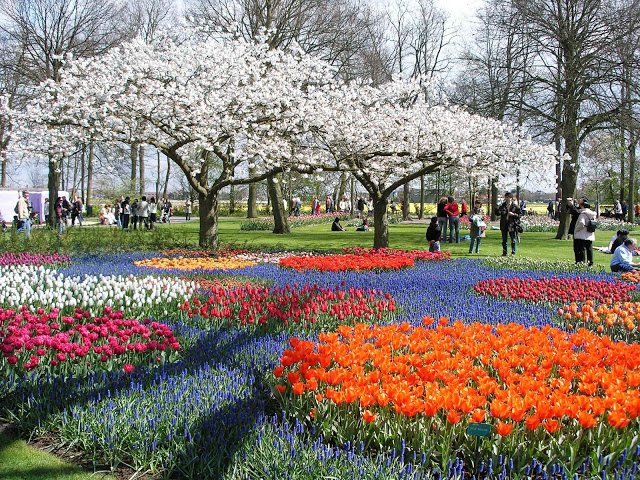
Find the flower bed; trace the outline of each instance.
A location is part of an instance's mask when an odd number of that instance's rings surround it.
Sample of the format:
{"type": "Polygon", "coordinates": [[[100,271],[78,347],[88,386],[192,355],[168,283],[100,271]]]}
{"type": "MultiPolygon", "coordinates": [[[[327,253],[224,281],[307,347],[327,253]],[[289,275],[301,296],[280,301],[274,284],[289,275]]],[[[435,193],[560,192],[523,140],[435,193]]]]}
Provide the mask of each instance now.
{"type": "Polygon", "coordinates": [[[426,261],[431,260],[438,260],[450,259],[450,254],[446,252],[411,251],[387,249],[367,249],[355,247],[357,248],[344,249],[345,253],[341,255],[313,256],[293,256],[279,260],[279,264],[284,267],[294,268],[299,271],[309,270],[328,271],[333,272],[351,270],[355,271],[379,269],[384,270],[395,270],[413,266],[416,260],[426,261]]]}
{"type": "Polygon", "coordinates": [[[585,263],[580,263],[576,264],[574,261],[566,260],[545,260],[533,258],[516,256],[505,256],[489,257],[484,260],[483,264],[490,267],[513,270],[527,270],[557,272],[572,272],[591,273],[609,271],[604,267],[599,265],[589,266],[585,263]]]}
{"type": "MultiPolygon", "coordinates": [[[[332,223],[336,218],[345,219],[349,217],[349,215],[345,213],[323,213],[316,215],[288,216],[290,228],[295,228],[332,223]]],[[[267,218],[251,219],[241,224],[240,228],[244,231],[264,231],[273,230],[274,226],[274,221],[272,217],[267,218]]]]}
{"type": "Polygon", "coordinates": [[[0,266],[20,265],[43,266],[57,266],[68,265],[70,262],[70,257],[66,255],[54,254],[35,254],[22,252],[24,253],[0,253],[0,266]]]}
{"type": "Polygon", "coordinates": [[[41,308],[32,313],[24,306],[18,311],[0,309],[0,371],[7,369],[19,374],[34,369],[44,373],[55,371],[57,375],[85,374],[89,371],[122,369],[129,374],[137,365],[148,363],[152,360],[159,362],[169,353],[180,349],[180,344],[166,325],[145,319],[143,323],[132,319],[124,319],[122,312],[105,307],[103,316],[94,316],[77,308],[73,316],[59,317],[59,311],[54,309],[48,314],[41,308]]]}
{"type": "Polygon", "coordinates": [[[197,287],[194,282],[167,277],[101,276],[91,275],[69,277],[44,267],[22,266],[0,267],[0,306],[16,309],[23,305],[28,305],[33,308],[41,307],[46,309],[57,308],[64,314],[72,314],[77,307],[94,313],[102,310],[105,306],[124,311],[126,315],[136,317],[167,315],[169,311],[177,311],[177,304],[185,301],[197,287]]]}
{"type": "Polygon", "coordinates": [[[198,270],[232,270],[244,268],[257,264],[251,261],[231,258],[183,257],[174,257],[170,258],[158,257],[136,261],[133,264],[140,267],[150,267],[159,269],[187,271],[198,270]]]}
{"type": "Polygon", "coordinates": [[[580,302],[591,300],[601,302],[628,301],[632,299],[628,292],[636,290],[635,286],[618,282],[614,283],[606,281],[591,280],[576,278],[560,278],[554,277],[537,279],[503,278],[481,281],[474,286],[474,290],[481,295],[503,298],[509,300],[525,300],[533,302],[580,302]]]}
{"type": "Polygon", "coordinates": [[[558,314],[566,322],[569,329],[583,327],[608,336],[616,341],[624,341],[629,343],[638,342],[640,335],[637,322],[640,318],[640,302],[617,302],[613,304],[598,304],[590,300],[581,305],[573,303],[558,310],[558,314]]]}
{"type": "MultiPolygon", "coordinates": [[[[546,451],[545,443],[557,439],[555,452],[560,456],[572,453],[577,465],[589,463],[587,451],[591,442],[606,443],[611,450],[619,446],[608,444],[609,439],[633,435],[640,426],[640,345],[611,342],[583,329],[573,334],[550,327],[540,329],[514,325],[465,325],[442,318],[434,328],[415,327],[405,324],[380,327],[360,324],[353,327],[340,326],[336,332],[320,334],[317,342],[293,338],[274,372],[284,408],[299,417],[308,416],[325,436],[343,442],[373,444],[377,450],[392,448],[428,452],[444,461],[455,456],[457,449],[464,448],[463,434],[469,421],[490,423],[500,437],[516,437],[508,442],[494,441],[524,469],[536,452],[546,451]],[[565,435],[572,441],[564,443],[559,440],[565,435]],[[623,428],[629,434],[616,433],[623,428]]],[[[430,324],[434,319],[426,318],[425,323],[430,324]]]]}
{"type": "Polygon", "coordinates": [[[389,295],[382,296],[382,292],[352,288],[347,291],[323,288],[305,285],[299,288],[295,286],[288,286],[282,289],[263,286],[249,286],[231,289],[221,288],[212,288],[212,295],[206,299],[196,297],[180,306],[190,319],[194,319],[208,325],[216,323],[231,326],[286,327],[290,325],[300,324],[306,328],[318,322],[323,328],[330,324],[338,322],[354,322],[359,319],[377,321],[391,317],[396,309],[395,300],[389,295]]]}

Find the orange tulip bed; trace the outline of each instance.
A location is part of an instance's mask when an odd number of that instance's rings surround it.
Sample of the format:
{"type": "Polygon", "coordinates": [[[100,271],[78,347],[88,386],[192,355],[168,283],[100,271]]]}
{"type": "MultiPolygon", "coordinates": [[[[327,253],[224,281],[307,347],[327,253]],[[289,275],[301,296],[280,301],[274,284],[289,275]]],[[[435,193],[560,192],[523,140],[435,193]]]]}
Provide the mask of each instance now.
{"type": "Polygon", "coordinates": [[[579,306],[573,303],[558,310],[558,314],[567,322],[567,327],[571,330],[582,327],[596,331],[600,334],[604,334],[615,340],[630,342],[637,342],[640,338],[640,333],[638,327],[638,321],[640,321],[640,302],[618,302],[610,304],[596,304],[590,300],[579,306]]]}
{"type": "Polygon", "coordinates": [[[459,455],[467,424],[486,421],[493,426],[503,453],[525,458],[519,450],[564,455],[578,465],[588,463],[586,447],[595,443],[611,449],[635,435],[640,427],[640,345],[614,342],[584,329],[569,333],[553,327],[536,328],[513,324],[492,326],[477,323],[469,326],[442,318],[434,326],[432,318],[425,318],[425,327],[414,327],[408,324],[377,326],[359,324],[353,327],[341,326],[334,332],[320,334],[317,341],[290,339],[290,349],[285,350],[274,373],[277,378],[276,392],[287,409],[296,411],[299,418],[307,417],[328,438],[363,442],[377,449],[403,447],[429,452],[442,460],[459,455]]]}

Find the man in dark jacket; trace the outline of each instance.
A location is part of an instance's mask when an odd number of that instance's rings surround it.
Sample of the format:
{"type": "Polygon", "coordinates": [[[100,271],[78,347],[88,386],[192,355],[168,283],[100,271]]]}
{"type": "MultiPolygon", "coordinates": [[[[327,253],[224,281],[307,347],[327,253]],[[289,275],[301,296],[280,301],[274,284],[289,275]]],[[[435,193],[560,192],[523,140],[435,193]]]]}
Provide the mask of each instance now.
{"type": "Polygon", "coordinates": [[[573,244],[574,254],[578,259],[581,254],[577,253],[582,251],[580,242],[576,240],[574,235],[576,223],[581,212],[583,204],[587,199],[583,197],[578,200],[578,205],[575,205],[573,198],[568,198],[567,201],[568,210],[571,216],[571,219],[568,232],[569,235],[572,235],[573,239],[573,244]]]}
{"type": "Polygon", "coordinates": [[[507,235],[509,235],[511,242],[511,251],[512,255],[516,255],[516,242],[517,226],[519,222],[521,211],[517,204],[513,200],[511,192],[505,192],[505,201],[499,206],[498,213],[500,216],[500,228],[502,235],[503,256],[507,256],[507,235]]]}
{"type": "Polygon", "coordinates": [[[438,217],[432,217],[431,222],[426,232],[426,239],[429,244],[429,252],[440,252],[440,243],[441,229],[438,223],[438,217]]]}

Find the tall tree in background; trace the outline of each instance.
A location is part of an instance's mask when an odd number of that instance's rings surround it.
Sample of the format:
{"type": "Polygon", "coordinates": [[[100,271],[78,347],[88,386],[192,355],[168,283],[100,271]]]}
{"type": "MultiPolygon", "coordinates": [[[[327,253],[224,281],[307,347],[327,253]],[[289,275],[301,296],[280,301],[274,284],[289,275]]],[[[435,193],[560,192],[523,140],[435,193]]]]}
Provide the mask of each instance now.
{"type": "MultiPolygon", "coordinates": [[[[84,57],[98,55],[121,41],[123,35],[122,24],[122,16],[123,8],[120,3],[113,0],[5,0],[0,5],[0,32],[13,42],[18,49],[23,52],[22,63],[15,65],[15,72],[24,82],[34,85],[48,79],[59,82],[64,59],[69,55],[76,57],[84,57]]],[[[60,181],[60,167],[57,160],[52,156],[49,162],[48,181],[49,199],[56,199],[60,181]]],[[[54,201],[50,201],[48,219],[52,227],[55,218],[54,201]]]]}
{"type": "MultiPolygon", "coordinates": [[[[619,111],[619,106],[611,98],[609,87],[614,82],[617,63],[615,47],[619,38],[640,27],[637,18],[637,5],[633,2],[613,4],[598,0],[514,0],[516,9],[526,27],[525,31],[527,43],[534,51],[536,58],[536,67],[527,71],[532,87],[531,93],[524,102],[524,108],[538,119],[541,128],[554,136],[563,156],[561,176],[559,180],[560,190],[564,199],[574,196],[580,167],[579,154],[582,143],[595,130],[607,126],[619,111]]],[[[563,208],[556,239],[567,238],[569,221],[567,208],[563,208]]]]}

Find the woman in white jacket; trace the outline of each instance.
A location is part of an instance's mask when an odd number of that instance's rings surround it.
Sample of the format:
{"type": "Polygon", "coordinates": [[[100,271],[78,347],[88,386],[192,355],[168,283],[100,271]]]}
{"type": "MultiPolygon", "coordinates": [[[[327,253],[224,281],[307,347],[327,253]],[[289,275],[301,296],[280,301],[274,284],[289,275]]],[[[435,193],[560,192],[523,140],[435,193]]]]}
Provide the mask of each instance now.
{"type": "Polygon", "coordinates": [[[590,221],[596,221],[596,214],[590,209],[590,205],[588,202],[584,201],[582,205],[583,209],[580,213],[575,226],[574,237],[574,246],[575,262],[578,263],[585,262],[585,251],[586,253],[586,259],[589,266],[593,266],[593,252],[592,245],[595,238],[595,231],[590,231],[589,227],[590,221]]]}

